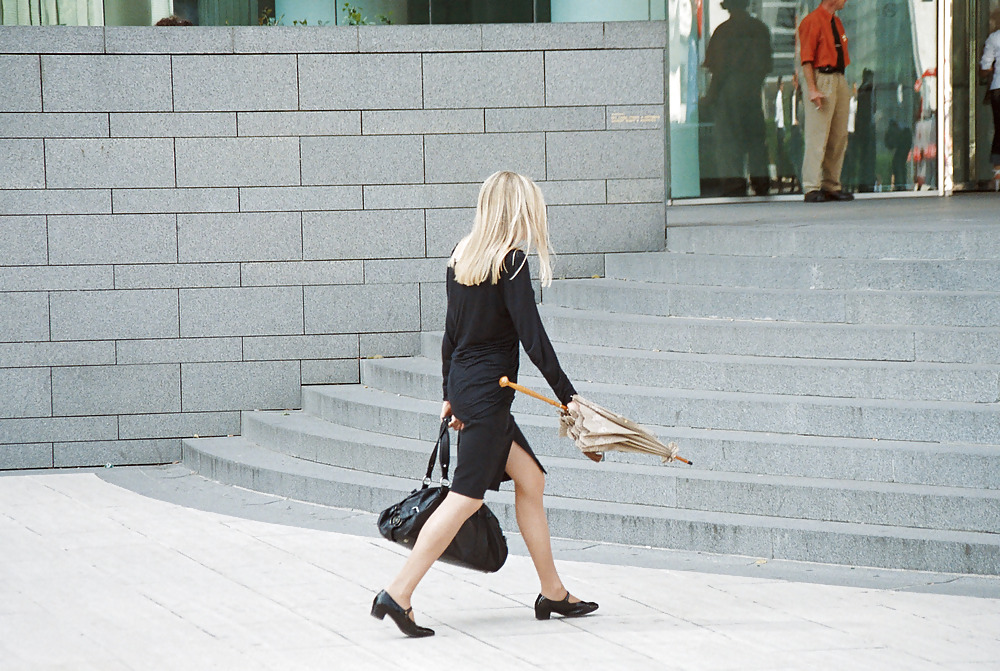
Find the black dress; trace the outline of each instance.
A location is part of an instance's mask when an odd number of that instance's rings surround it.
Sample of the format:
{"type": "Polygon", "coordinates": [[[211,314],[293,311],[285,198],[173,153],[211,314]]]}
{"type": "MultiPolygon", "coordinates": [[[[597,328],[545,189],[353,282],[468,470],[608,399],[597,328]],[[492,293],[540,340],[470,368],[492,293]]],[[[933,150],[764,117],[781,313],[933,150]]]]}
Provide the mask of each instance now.
{"type": "Polygon", "coordinates": [[[498,489],[501,482],[510,479],[504,471],[511,444],[516,442],[542,467],[510,413],[515,391],[498,386],[502,375],[516,382],[519,364],[518,342],[522,344],[530,359],[543,374],[558,398],[565,406],[576,392],[560,365],[539,317],[524,253],[514,249],[505,257],[499,282],[467,286],[455,282],[454,268],[448,267],[446,283],[448,300],[445,334],[442,345],[443,398],[451,403],[453,415],[465,424],[459,438],[457,461],[451,490],[474,499],[482,499],[486,489],[498,489]]]}

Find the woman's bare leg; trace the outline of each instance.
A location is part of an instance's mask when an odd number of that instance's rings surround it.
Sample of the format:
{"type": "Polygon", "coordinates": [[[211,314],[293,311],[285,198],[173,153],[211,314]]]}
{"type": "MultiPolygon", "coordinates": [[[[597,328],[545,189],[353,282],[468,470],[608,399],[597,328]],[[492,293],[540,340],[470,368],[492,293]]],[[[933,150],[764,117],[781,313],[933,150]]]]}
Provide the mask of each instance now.
{"type": "Polygon", "coordinates": [[[410,608],[412,593],[431,566],[445,551],[463,524],[484,502],[480,499],[475,499],[450,491],[439,507],[429,518],[420,532],[416,543],[404,566],[384,590],[404,609],[410,608]]]}
{"type": "MultiPolygon", "coordinates": [[[[515,441],[512,445],[505,470],[515,483],[515,506],[518,525],[533,562],[540,581],[540,593],[547,598],[559,601],[564,598],[567,593],[554,564],[549,529],[543,503],[543,494],[545,477],[535,460],[520,446],[515,441]]],[[[577,598],[570,596],[570,602],[577,602],[577,598]]]]}

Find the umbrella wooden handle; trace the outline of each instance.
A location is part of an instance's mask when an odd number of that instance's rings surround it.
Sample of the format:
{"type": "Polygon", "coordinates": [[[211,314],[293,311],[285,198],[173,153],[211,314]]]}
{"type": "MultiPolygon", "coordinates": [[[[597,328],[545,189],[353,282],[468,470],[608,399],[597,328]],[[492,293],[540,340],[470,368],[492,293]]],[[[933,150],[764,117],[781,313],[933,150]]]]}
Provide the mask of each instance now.
{"type": "Polygon", "coordinates": [[[507,376],[504,376],[499,379],[499,385],[502,387],[508,387],[526,394],[535,398],[546,402],[563,410],[567,410],[567,407],[556,401],[518,384],[510,381],[507,376]]]}

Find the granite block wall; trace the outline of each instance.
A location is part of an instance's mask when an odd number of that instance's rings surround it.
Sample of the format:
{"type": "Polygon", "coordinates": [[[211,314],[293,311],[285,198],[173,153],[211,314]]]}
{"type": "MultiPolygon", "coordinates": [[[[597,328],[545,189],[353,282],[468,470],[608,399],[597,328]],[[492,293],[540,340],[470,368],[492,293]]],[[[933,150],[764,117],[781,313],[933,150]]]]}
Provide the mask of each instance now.
{"type": "Polygon", "coordinates": [[[603,252],[658,250],[664,246],[664,23],[450,26],[130,28],[0,27],[0,469],[167,462],[179,458],[181,437],[239,434],[241,409],[299,407],[302,384],[357,383],[360,358],[418,354],[420,331],[442,328],[444,258],[470,226],[479,183],[498,168],[522,171],[540,183],[548,201],[558,277],[603,275],[603,252]]]}

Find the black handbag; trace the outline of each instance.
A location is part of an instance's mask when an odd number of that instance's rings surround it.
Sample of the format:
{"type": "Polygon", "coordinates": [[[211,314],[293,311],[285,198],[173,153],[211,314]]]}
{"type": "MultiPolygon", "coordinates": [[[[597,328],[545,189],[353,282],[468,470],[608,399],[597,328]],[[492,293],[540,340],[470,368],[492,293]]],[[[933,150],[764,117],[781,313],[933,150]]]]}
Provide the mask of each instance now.
{"type": "MultiPolygon", "coordinates": [[[[425,477],[420,488],[414,490],[401,501],[383,510],[378,519],[379,532],[384,538],[412,549],[423,525],[444,499],[450,488],[448,477],[450,462],[450,440],[448,428],[449,417],[442,421],[438,438],[430,457],[425,477]],[[440,457],[441,476],[440,486],[430,487],[435,462],[440,457]]],[[[507,542],[496,517],[484,503],[462,526],[439,560],[443,562],[488,573],[499,571],[505,562],[508,554],[507,542]]]]}

